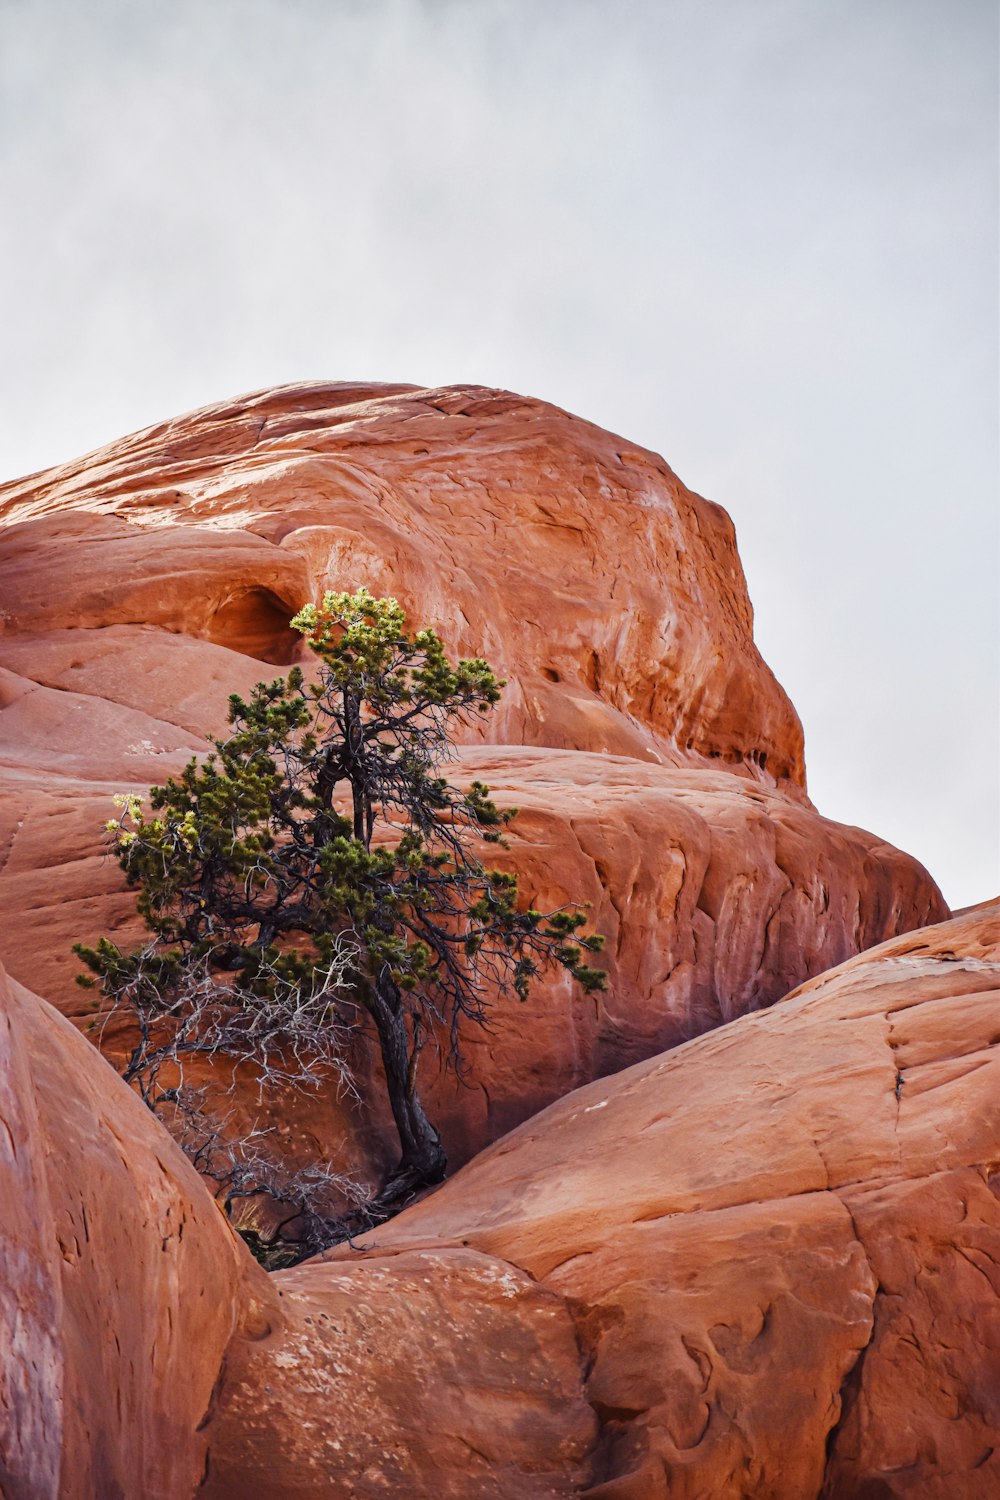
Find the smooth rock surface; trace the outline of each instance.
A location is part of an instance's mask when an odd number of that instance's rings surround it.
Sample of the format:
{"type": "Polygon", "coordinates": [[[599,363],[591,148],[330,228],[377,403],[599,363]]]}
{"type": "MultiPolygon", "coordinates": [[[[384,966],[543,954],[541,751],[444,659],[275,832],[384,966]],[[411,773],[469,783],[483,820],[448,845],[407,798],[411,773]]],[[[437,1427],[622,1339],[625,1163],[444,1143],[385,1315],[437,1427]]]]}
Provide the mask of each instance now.
{"type": "Polygon", "coordinates": [[[0,971],[0,1452],[0,1489],[6,1500],[176,1499],[193,1493],[203,1474],[206,1442],[199,1430],[235,1323],[241,1280],[247,1271],[265,1281],[238,1243],[194,1170],[129,1089],[66,1021],[0,971]]]}
{"type": "MultiPolygon", "coordinates": [[[[1000,1494],[1000,1457],[994,1443],[1000,1411],[1000,902],[883,945],[804,986],[785,1002],[571,1094],[499,1142],[439,1190],[364,1241],[381,1256],[462,1246],[504,1258],[568,1300],[588,1353],[590,1399],[604,1426],[591,1496],[630,1500],[719,1495],[794,1500],[828,1497],[986,1497],[1000,1494]]],[[[329,1257],[337,1265],[354,1253],[342,1246],[329,1257]]]]}
{"type": "Polygon", "coordinates": [[[486,732],[495,741],[624,753],[669,763],[723,761],[752,776],[804,785],[801,725],[753,643],[751,611],[730,519],[720,507],[689,492],[660,457],[539,401],[480,387],[433,389],[333,384],[288,387],[213,406],[134,435],[76,462],[0,487],[0,587],[3,632],[15,640],[47,631],[142,624],[231,647],[270,662],[287,663],[300,647],[288,617],[324,588],[368,586],[374,594],[395,593],[416,622],[434,624],[456,654],[485,655],[510,684],[486,732]]]}

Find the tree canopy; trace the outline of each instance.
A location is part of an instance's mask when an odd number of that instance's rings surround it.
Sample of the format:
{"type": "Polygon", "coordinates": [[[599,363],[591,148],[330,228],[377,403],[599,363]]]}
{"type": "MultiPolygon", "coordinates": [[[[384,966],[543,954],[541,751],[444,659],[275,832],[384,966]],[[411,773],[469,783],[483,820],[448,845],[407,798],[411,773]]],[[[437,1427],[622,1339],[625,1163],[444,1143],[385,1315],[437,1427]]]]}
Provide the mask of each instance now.
{"type": "Polygon", "coordinates": [[[351,1088],[350,1040],[360,1026],[374,1028],[400,1147],[399,1162],[365,1210],[373,1223],[443,1176],[447,1163],[438,1132],[425,1113],[418,1088],[419,1054],[430,1037],[458,1064],[463,1024],[486,1025],[490,1004],[506,991],[524,998],[541,966],[562,965],[587,991],[603,988],[606,976],[586,960],[603,945],[577,908],[544,913],[520,901],[517,877],[484,862],[484,845],[503,844],[516,812],[498,808],[481,781],[459,790],[442,773],[454,723],[490,713],[504,686],[482,658],[451,661],[433,629],[409,634],[400,605],[361,591],[329,594],[292,620],[319,658],[314,682],[300,668],[229,701],[230,734],[214,741],[214,752],[150,793],[149,810],[136,794],[123,795],[107,830],[150,935],[141,947],[125,953],[109,938],[76,949],[109,1002],[135,1022],[137,1040],[123,1072],[157,1111],[184,1109],[183,1061],[194,1054],[223,1054],[252,1061],[267,1081],[300,1087],[332,1075],[351,1088]]]}

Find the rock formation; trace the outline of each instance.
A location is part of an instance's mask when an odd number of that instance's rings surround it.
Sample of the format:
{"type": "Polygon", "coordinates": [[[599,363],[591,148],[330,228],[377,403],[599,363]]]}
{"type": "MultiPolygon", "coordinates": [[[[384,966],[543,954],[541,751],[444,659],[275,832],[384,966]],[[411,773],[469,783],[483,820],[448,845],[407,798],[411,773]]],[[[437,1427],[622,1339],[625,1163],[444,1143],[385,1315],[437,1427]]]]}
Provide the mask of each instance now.
{"type": "Polygon", "coordinates": [[[176,1500],[199,1494],[338,1496],[538,1497],[573,1493],[585,1476],[598,1422],[584,1396],[575,1329],[561,1298],[494,1258],[461,1249],[338,1268],[302,1266],[280,1286],[256,1266],[177,1147],[133,1094],[67,1021],[0,971],[0,1467],[0,1491],[6,1500],[176,1500]]]}
{"type": "MultiPolygon", "coordinates": [[[[683,487],[661,460],[548,406],[484,389],[315,386],[265,393],[148,430],[76,463],[0,488],[0,952],[14,977],[0,979],[0,1488],[6,1500],[151,1500],[406,1496],[408,1500],[657,1500],[660,1496],[849,1500],[1000,1495],[1000,1316],[999,905],[934,926],[946,908],[922,867],[869,834],[825,821],[807,800],[799,720],[753,646],[751,613],[728,517],[683,487]],[[363,1242],[269,1277],[254,1263],[183,1156],[77,1028],[89,1026],[111,1057],[123,1040],[72,986],[74,939],[135,934],[134,902],[100,845],[110,794],[164,780],[223,727],[225,699],[302,655],[289,617],[325,586],[394,593],[454,651],[487,655],[510,681],[502,710],[460,748],[454,778],[483,778],[520,811],[511,859],[538,905],[583,899],[608,940],[609,992],[586,999],[552,979],[524,1005],[497,1006],[494,1031],[467,1036],[470,1087],[428,1077],[425,1091],[456,1161],[488,1148],[450,1181],[363,1242]]],[[[387,1119],[315,1097],[277,1107],[286,1152],[379,1173],[393,1150],[387,1119]]]]}
{"type": "Polygon", "coordinates": [[[624,753],[667,763],[719,760],[803,785],[802,732],[793,709],[753,646],[751,613],[729,518],[721,508],[690,493],[660,458],[543,403],[473,386],[431,391],[397,387],[326,385],[284,388],[204,410],[133,436],[81,461],[0,488],[0,523],[9,528],[1,574],[7,631],[20,635],[140,624],[220,644],[271,663],[287,664],[299,648],[288,618],[322,588],[368,586],[374,594],[394,592],[413,618],[433,622],[456,654],[485,654],[510,683],[505,702],[487,732],[496,741],[624,753]]]}
{"type": "Polygon", "coordinates": [[[149,1500],[321,1497],[332,1500],[400,1493],[412,1500],[536,1500],[729,1496],[794,1500],[864,1496],[994,1497],[1000,1490],[995,1434],[1000,1415],[1000,1108],[1000,903],[889,943],[811,982],[782,1003],[575,1092],[502,1140],[368,1242],[268,1278],[249,1258],[176,1148],[103,1061],[52,1009],[11,982],[0,983],[5,1044],[0,1054],[0,1185],[6,1205],[0,1260],[0,1481],[9,1500],[83,1500],[97,1494],[149,1500]]]}
{"type": "Polygon", "coordinates": [[[173,1499],[192,1494],[204,1472],[205,1441],[198,1432],[237,1320],[239,1282],[248,1260],[197,1175],[147,1110],[70,1024],[0,971],[0,1200],[4,1207],[0,1243],[0,1493],[9,1500],[93,1500],[95,1496],[173,1499]]]}
{"type": "MultiPolygon", "coordinates": [[[[1000,902],[891,942],[809,983],[778,1005],[571,1094],[493,1146],[442,1188],[366,1240],[379,1265],[391,1257],[462,1247],[500,1258],[567,1300],[582,1339],[589,1401],[603,1424],[587,1496],[621,1500],[717,1496],[815,1500],[819,1496],[996,1496],[1000,1489],[1000,1009],[1000,902]]],[[[340,1246],[329,1262],[356,1264],[356,1251],[340,1246]]]]}
{"type": "MultiPolygon", "coordinates": [[[[495,1034],[469,1035],[470,1088],[448,1075],[426,1083],[456,1163],[567,1090],[762,1004],[860,949],[946,913],[936,887],[917,863],[872,836],[822,820],[805,797],[801,731],[793,709],[753,646],[751,613],[729,518],[683,486],[659,458],[541,403],[475,387],[433,392],[390,387],[294,386],[206,410],[124,440],[79,462],[0,488],[0,766],[0,904],[6,915],[0,954],[14,975],[87,1025],[71,944],[109,931],[129,940],[135,903],[101,846],[112,793],[164,780],[223,728],[227,696],[284,667],[305,649],[287,621],[300,604],[332,585],[396,593],[417,621],[435,624],[452,651],[487,655],[510,681],[501,708],[462,750],[456,777],[485,776],[502,801],[522,808],[511,856],[537,905],[585,899],[609,942],[609,995],[584,1000],[561,978],[540,985],[529,1004],[498,1007],[495,1034]]],[[[366,1174],[381,1170],[394,1146],[387,1120],[347,1116],[334,1098],[312,1098],[278,1106],[292,1153],[334,1152],[366,1174]]],[[[101,1025],[94,1032],[114,1056],[116,1032],[101,1025]]]]}

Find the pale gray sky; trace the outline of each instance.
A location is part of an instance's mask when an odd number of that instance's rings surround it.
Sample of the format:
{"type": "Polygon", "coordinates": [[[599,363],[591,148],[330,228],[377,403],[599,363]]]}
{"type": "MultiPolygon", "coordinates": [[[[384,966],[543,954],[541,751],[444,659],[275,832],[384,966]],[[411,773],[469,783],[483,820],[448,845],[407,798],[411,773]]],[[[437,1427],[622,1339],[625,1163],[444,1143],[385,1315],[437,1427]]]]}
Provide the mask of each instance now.
{"type": "Polygon", "coordinates": [[[312,377],[496,384],[550,400],[660,451],[689,485],[725,505],[736,522],[762,649],[803,716],[811,792],[823,813],[870,828],[923,859],[955,906],[1000,890],[998,654],[998,10],[995,0],[176,0],[0,0],[0,478],[66,459],[142,425],[250,388],[312,377]]]}

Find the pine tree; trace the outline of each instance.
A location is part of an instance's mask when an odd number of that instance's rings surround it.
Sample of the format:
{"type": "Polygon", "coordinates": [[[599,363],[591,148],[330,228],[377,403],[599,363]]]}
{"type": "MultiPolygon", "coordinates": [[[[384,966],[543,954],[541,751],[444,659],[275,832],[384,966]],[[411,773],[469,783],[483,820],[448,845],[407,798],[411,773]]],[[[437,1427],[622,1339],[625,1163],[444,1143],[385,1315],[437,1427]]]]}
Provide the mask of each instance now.
{"type": "Polygon", "coordinates": [[[107,825],[151,938],[127,954],[108,939],[76,948],[114,1009],[126,1011],[139,1037],[123,1072],[153,1108],[183,1105],[183,1062],[195,1052],[251,1059],[266,1080],[298,1087],[334,1072],[349,1083],[350,1040],[361,1026],[374,1028],[400,1147],[399,1163],[366,1209],[372,1223],[396,1211],[416,1191],[443,1178],[447,1163],[440,1136],[422,1106],[417,1080],[421,1048],[434,1035],[457,1064],[463,1024],[485,1024],[495,996],[510,991],[523,999],[540,966],[560,964],[588,991],[604,988],[605,975],[585,960],[603,945],[600,935],[583,935],[583,912],[521,909],[516,876],[484,865],[477,849],[503,839],[515,812],[499,810],[480,781],[460,791],[441,774],[454,722],[489,713],[504,686],[481,658],[450,663],[434,630],[409,634],[398,602],[362,591],[328,594],[293,620],[319,658],[315,683],[296,667],[283,679],[257,685],[249,699],[229,698],[230,735],[214,741],[215,753],[151,792],[149,814],[135,795],[119,798],[121,815],[107,825]]]}

